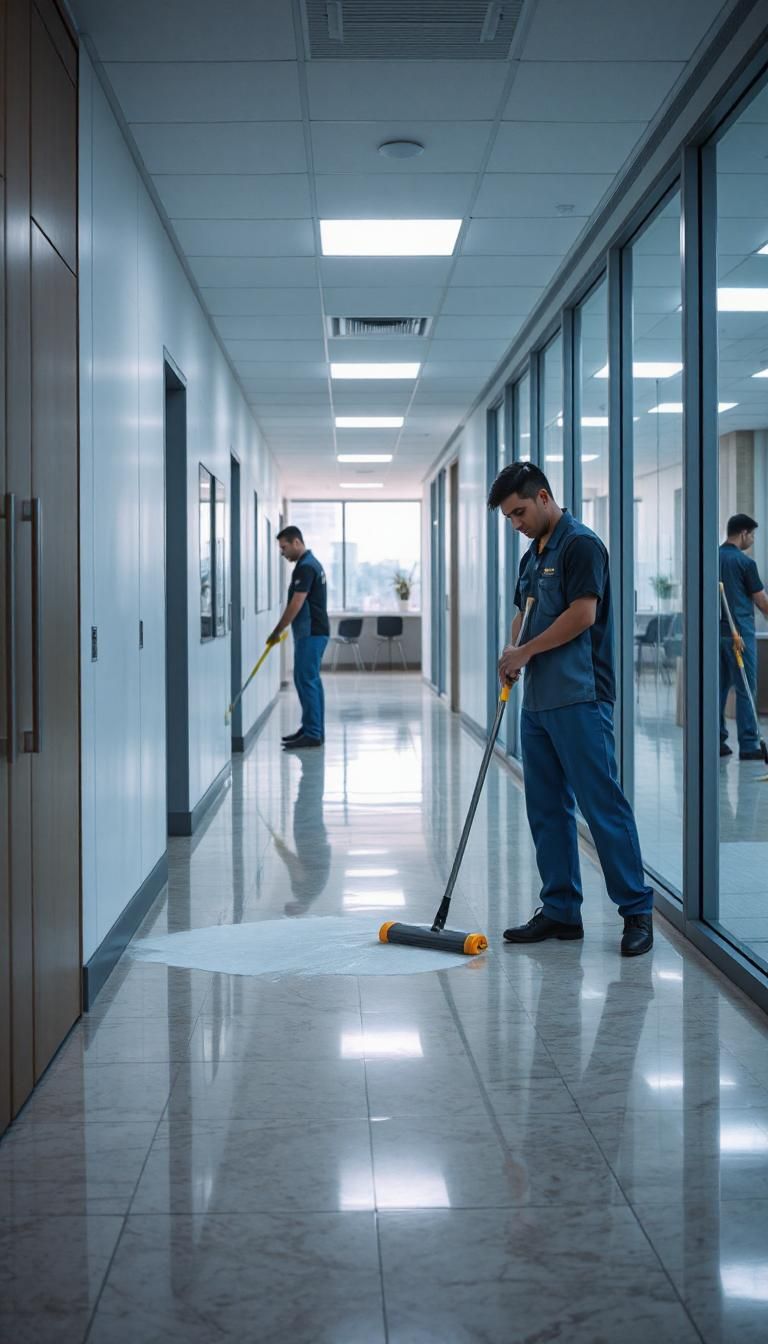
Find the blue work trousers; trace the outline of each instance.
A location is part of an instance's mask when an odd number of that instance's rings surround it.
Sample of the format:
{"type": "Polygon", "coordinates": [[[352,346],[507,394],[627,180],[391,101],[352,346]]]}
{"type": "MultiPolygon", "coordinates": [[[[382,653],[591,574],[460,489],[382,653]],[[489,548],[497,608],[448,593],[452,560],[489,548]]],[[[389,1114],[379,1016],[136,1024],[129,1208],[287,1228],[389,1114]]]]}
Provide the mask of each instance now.
{"type": "Polygon", "coordinates": [[[645,879],[635,819],[618,781],[613,724],[613,707],[610,703],[594,701],[548,710],[522,712],[521,733],[527,813],[536,849],[537,863],[542,882],[541,899],[545,914],[558,921],[577,924],[581,921],[582,890],[576,820],[577,804],[589,827],[603,871],[608,893],[622,916],[645,914],[652,910],[653,894],[645,879]]]}
{"type": "Polygon", "coordinates": [[[325,734],[325,714],[324,691],[320,675],[320,668],[323,656],[328,643],[328,637],[323,635],[297,637],[294,642],[294,683],[301,703],[302,713],[302,731],[306,736],[316,739],[323,738],[325,734]]]}
{"type": "MultiPolygon", "coordinates": [[[[740,752],[759,751],[760,743],[755,714],[746,691],[741,673],[736,662],[731,636],[720,635],[720,743],[726,744],[728,737],[725,714],[725,707],[730,688],[734,686],[736,703],[736,723],[740,752]]],[[[756,695],[757,669],[755,637],[746,636],[742,656],[746,673],[753,697],[756,695]]]]}

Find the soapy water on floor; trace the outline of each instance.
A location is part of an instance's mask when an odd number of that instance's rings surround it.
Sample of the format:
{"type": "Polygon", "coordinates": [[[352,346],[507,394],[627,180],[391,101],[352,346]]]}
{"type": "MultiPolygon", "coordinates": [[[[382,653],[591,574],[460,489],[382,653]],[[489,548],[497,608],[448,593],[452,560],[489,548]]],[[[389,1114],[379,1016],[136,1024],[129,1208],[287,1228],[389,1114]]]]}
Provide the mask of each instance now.
{"type": "Polygon", "coordinates": [[[286,919],[219,925],[137,939],[128,950],[133,959],[233,975],[282,977],[291,976],[351,975],[356,976],[404,975],[466,967],[484,958],[379,942],[378,925],[373,926],[367,919],[351,916],[326,916],[298,920],[286,919]]]}

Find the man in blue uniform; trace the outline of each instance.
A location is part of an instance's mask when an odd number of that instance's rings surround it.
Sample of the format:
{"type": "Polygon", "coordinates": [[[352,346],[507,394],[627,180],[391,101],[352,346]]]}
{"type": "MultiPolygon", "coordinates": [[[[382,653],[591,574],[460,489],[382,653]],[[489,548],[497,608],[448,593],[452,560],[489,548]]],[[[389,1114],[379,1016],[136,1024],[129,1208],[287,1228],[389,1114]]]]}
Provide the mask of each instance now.
{"type": "Polygon", "coordinates": [[[542,882],[541,907],[527,924],[504,931],[509,943],[533,943],[547,938],[582,939],[582,892],[576,824],[576,804],[589,825],[609,892],[625,922],[620,952],[629,957],[648,952],[653,944],[652,891],[646,883],[634,816],[618,782],[613,726],[615,691],[612,620],[608,554],[600,538],[555,503],[546,475],[529,463],[516,463],[503,469],[491,488],[487,505],[501,512],[532,543],[521,561],[515,603],[519,611],[512,632],[516,640],[528,597],[535,599],[522,646],[505,648],[499,663],[500,678],[515,681],[525,669],[521,726],[526,805],[542,882]]]}
{"type": "Polygon", "coordinates": [[[283,738],[284,750],[322,747],[324,741],[324,693],[320,673],[321,660],[327,646],[330,630],[327,609],[327,588],[325,572],[319,562],[305,545],[301,531],[296,526],[287,526],[278,533],[277,539],[283,558],[295,564],[285,609],[267,643],[275,643],[284,629],[292,624],[294,639],[294,682],[302,707],[302,724],[298,731],[283,738]]]}
{"type": "MultiPolygon", "coordinates": [[[[754,542],[754,534],[758,524],[748,514],[736,514],[727,523],[727,541],[720,546],[719,557],[720,580],[723,584],[728,605],[739,635],[741,652],[752,695],[756,698],[757,674],[757,646],[755,626],[755,606],[768,618],[768,594],[764,588],[755,561],[746,554],[754,542]]],[[[728,736],[725,715],[725,707],[731,685],[735,689],[737,730],[740,760],[762,760],[758,726],[734,655],[733,638],[726,614],[721,603],[720,622],[720,757],[727,757],[733,754],[727,742],[728,736]]]]}

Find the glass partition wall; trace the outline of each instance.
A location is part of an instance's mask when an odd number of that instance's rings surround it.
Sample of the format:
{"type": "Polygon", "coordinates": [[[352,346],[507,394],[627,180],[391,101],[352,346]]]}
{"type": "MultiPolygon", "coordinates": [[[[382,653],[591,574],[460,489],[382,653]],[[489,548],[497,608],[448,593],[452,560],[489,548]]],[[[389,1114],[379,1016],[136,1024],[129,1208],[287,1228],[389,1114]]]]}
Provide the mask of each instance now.
{"type": "MultiPolygon", "coordinates": [[[[624,785],[636,812],[644,858],[660,907],[707,955],[768,1008],[768,764],[756,753],[768,734],[768,314],[768,71],[756,53],[751,73],[740,74],[741,102],[721,94],[693,142],[681,145],[657,179],[657,190],[617,223],[610,247],[585,275],[574,271],[574,292],[561,309],[542,314],[542,339],[528,351],[502,406],[488,407],[489,468],[510,459],[539,462],[560,501],[572,494],[575,511],[610,547],[618,678],[617,733],[624,785]],[[746,678],[744,686],[719,594],[721,566],[726,565],[746,678]],[[758,525],[728,538],[728,522],[737,514],[758,525]]],[[[519,539],[507,532],[501,542],[494,521],[489,621],[498,629],[519,562],[519,539]]],[[[512,703],[505,746],[517,755],[519,705],[512,703]]]]}

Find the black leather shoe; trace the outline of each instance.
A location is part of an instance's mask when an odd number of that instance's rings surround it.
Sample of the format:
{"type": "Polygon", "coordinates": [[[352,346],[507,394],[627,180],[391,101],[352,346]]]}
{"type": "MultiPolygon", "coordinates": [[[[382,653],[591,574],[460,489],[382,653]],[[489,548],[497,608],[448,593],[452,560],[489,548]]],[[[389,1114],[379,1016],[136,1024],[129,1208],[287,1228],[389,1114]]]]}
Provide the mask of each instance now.
{"type": "Polygon", "coordinates": [[[733,753],[731,748],[725,743],[721,743],[720,748],[720,757],[724,757],[731,756],[733,753]]]}
{"type": "Polygon", "coordinates": [[[757,749],[749,752],[740,752],[739,756],[739,760],[744,761],[764,761],[764,756],[761,749],[757,749]]]}
{"type": "Polygon", "coordinates": [[[303,733],[303,729],[299,729],[298,731],[291,734],[285,735],[281,739],[283,743],[287,743],[294,742],[304,735],[303,733]]]}
{"type": "Polygon", "coordinates": [[[624,922],[624,931],[621,943],[621,953],[625,956],[638,956],[647,952],[653,947],[653,926],[651,913],[625,917],[624,922]]]}
{"type": "Polygon", "coordinates": [[[530,943],[542,941],[552,937],[562,940],[578,940],[583,938],[584,932],[582,923],[570,924],[553,920],[544,913],[543,909],[539,909],[526,924],[510,928],[504,931],[503,937],[505,941],[512,943],[530,943]]]}
{"type": "Polygon", "coordinates": [[[302,734],[297,738],[287,742],[284,745],[284,751],[288,751],[300,749],[320,747],[324,745],[324,738],[315,739],[302,734]]]}

